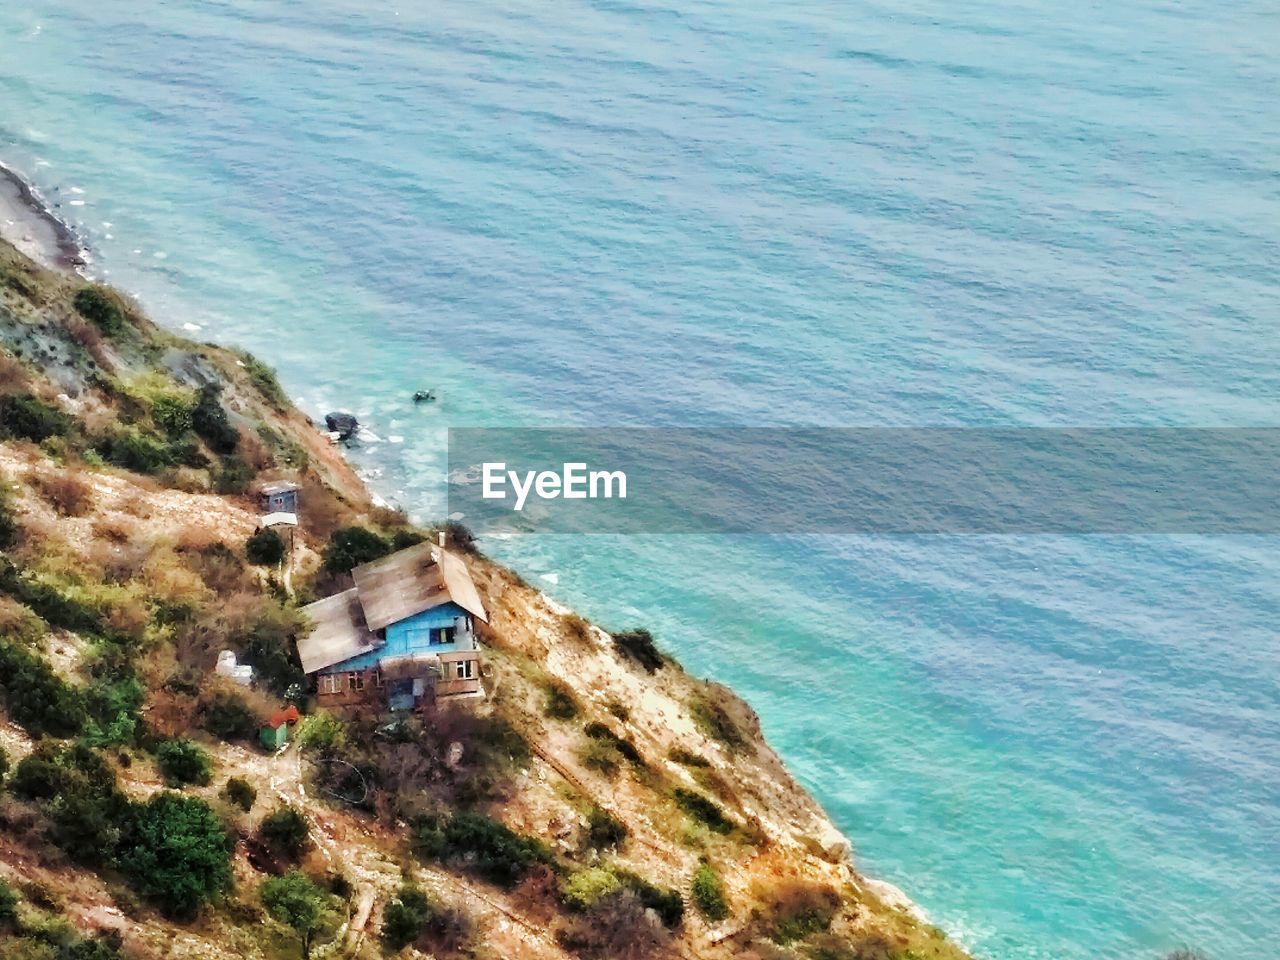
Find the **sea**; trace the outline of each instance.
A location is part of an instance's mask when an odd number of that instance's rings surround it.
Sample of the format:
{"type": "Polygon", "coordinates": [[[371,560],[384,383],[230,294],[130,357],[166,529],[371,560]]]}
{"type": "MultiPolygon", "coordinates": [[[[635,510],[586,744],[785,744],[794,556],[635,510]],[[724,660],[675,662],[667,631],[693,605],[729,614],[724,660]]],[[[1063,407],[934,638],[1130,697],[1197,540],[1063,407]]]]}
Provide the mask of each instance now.
{"type": "MultiPolygon", "coordinates": [[[[157,319],[181,333],[254,350],[309,413],[351,409],[370,431],[352,456],[380,494],[425,522],[442,512],[449,426],[1280,427],[1280,6],[1263,0],[793,0],[169,0],[40,0],[0,5],[0,159],[25,173],[89,244],[92,272],[134,294],[157,319]],[[428,387],[440,400],[415,406],[411,393],[428,387]]],[[[986,960],[1153,960],[1185,944],[1216,960],[1275,960],[1280,948],[1280,568],[1274,535],[1087,534],[994,536],[526,535],[483,543],[552,596],[610,627],[645,626],[692,671],[729,684],[757,710],[769,740],[852,840],[861,870],[901,886],[948,934],[986,960]]]]}

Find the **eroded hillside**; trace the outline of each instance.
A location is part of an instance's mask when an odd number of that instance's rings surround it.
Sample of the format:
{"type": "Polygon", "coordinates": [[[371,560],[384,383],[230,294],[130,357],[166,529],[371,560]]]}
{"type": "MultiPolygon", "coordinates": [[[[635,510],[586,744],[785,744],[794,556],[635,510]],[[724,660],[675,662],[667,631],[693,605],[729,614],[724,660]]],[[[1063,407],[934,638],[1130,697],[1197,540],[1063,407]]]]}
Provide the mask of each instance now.
{"type": "Polygon", "coordinates": [[[857,875],[845,841],[763,741],[755,715],[727,690],[689,676],[639,628],[611,634],[586,622],[475,551],[463,529],[448,528],[449,546],[464,556],[490,615],[482,640],[485,696],[420,718],[305,716],[287,748],[269,753],[256,742],[261,719],[292,701],[307,715],[312,704],[291,643],[306,627],[298,606],[344,586],[352,563],[431,536],[392,511],[376,508],[338,452],[288,400],[267,368],[245,354],[188,342],[156,328],[119,295],[37,267],[9,247],[0,247],[0,741],[7,762],[0,813],[0,957],[238,957],[427,955],[441,957],[778,957],[948,960],[964,956],[892,890],[857,875]],[[283,477],[301,483],[301,524],[293,550],[279,561],[274,543],[250,543],[259,524],[254,485],[283,477]],[[255,668],[255,687],[245,690],[213,672],[220,650],[255,668]]]}

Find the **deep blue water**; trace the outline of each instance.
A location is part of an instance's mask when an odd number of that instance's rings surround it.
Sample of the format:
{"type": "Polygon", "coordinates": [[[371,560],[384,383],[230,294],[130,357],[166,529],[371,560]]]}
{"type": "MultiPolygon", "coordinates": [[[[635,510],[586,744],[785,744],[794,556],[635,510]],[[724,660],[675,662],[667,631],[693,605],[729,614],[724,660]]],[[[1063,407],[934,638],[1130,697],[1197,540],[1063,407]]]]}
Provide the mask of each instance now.
{"type": "MultiPolygon", "coordinates": [[[[162,320],[258,351],[310,411],[352,406],[383,440],[360,452],[379,489],[425,518],[439,511],[448,424],[1280,425],[1280,59],[1280,8],[1254,2],[800,2],[454,2],[56,1],[0,7],[0,157],[24,170],[89,235],[99,272],[137,294],[162,320]],[[428,384],[443,394],[437,407],[415,410],[407,395],[428,384]]],[[[1138,537],[541,539],[488,545],[554,594],[609,624],[647,623],[690,668],[731,683],[760,711],[770,739],[853,839],[864,869],[899,883],[947,930],[990,960],[1143,958],[1188,942],[1220,960],[1273,960],[1280,937],[1280,571],[1274,538],[1138,537]]]]}

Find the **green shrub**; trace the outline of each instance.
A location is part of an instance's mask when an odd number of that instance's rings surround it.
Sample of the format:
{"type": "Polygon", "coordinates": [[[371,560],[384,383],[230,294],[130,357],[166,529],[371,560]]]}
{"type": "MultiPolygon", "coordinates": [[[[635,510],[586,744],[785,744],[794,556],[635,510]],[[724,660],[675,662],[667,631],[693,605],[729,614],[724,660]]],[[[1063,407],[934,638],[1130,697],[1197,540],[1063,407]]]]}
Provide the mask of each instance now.
{"type": "Polygon", "coordinates": [[[252,355],[246,352],[239,352],[240,357],[247,375],[254,388],[276,409],[283,410],[288,406],[288,399],[277,378],[276,371],[252,355]]]}
{"type": "Polygon", "coordinates": [[[426,535],[412,528],[403,528],[395,531],[390,539],[392,551],[399,551],[426,541],[426,535]]]}
{"type": "Polygon", "coordinates": [[[263,905],[276,920],[292,928],[301,940],[302,956],[308,958],[314,937],[319,929],[329,900],[329,895],[302,872],[294,870],[281,876],[268,879],[263,883],[260,895],[263,905]]]}
{"type": "Polygon", "coordinates": [[[64,594],[52,586],[24,574],[5,557],[0,555],[0,590],[29,607],[50,625],[63,628],[73,632],[105,635],[108,631],[99,613],[87,604],[64,594]]]}
{"type": "Polygon", "coordinates": [[[626,888],[634,893],[645,908],[654,910],[663,924],[669,928],[676,928],[682,923],[685,909],[683,899],[678,891],[656,885],[629,871],[618,869],[617,873],[626,888]]]}
{"type": "Polygon", "coordinates": [[[131,804],[119,789],[114,771],[97,752],[84,745],[65,747],[47,741],[38,745],[15,769],[10,785],[15,796],[41,803],[53,826],[52,837],[55,843],[75,861],[92,865],[110,864],[132,820],[131,804]]]}
{"type": "Polygon", "coordinates": [[[694,873],[691,883],[691,894],[695,906],[703,917],[709,921],[715,923],[723,920],[730,914],[721,879],[708,863],[703,862],[694,873]]]}
{"type": "Polygon", "coordinates": [[[591,740],[596,741],[609,745],[621,756],[638,768],[644,768],[645,764],[643,758],[633,743],[628,739],[615,734],[610,728],[600,722],[591,722],[584,726],[584,732],[591,740]]]}
{"type": "Polygon", "coordinates": [[[560,720],[570,720],[577,716],[579,710],[577,702],[571,690],[563,682],[556,680],[550,680],[546,687],[546,699],[543,711],[544,715],[550,718],[560,720]]]}
{"type": "Polygon", "coordinates": [[[122,870],[142,895],[156,902],[167,915],[182,919],[194,917],[204,903],[229,888],[231,877],[230,860],[235,843],[214,812],[202,799],[163,791],[136,809],[128,841],[119,859],[122,870]]]}
{"type": "Polygon", "coordinates": [[[0,396],[0,438],[26,439],[39,443],[56,436],[66,436],[74,422],[72,418],[57,408],[32,395],[0,396]]]}
{"type": "Polygon", "coordinates": [[[109,667],[99,664],[100,673],[96,675],[85,691],[85,701],[89,715],[82,738],[91,745],[98,747],[128,744],[134,742],[140,723],[140,713],[146,692],[142,683],[130,667],[109,667]]]}
{"type": "Polygon", "coordinates": [[[600,807],[596,806],[592,808],[588,815],[588,827],[587,838],[590,845],[593,849],[604,849],[620,846],[625,840],[628,834],[626,826],[600,807]]]}
{"type": "Polygon", "coordinates": [[[245,555],[251,563],[264,566],[273,566],[282,562],[286,555],[286,545],[284,540],[275,530],[268,527],[257,529],[247,540],[245,547],[245,555]]]}
{"type": "Polygon", "coordinates": [[[431,902],[423,891],[415,887],[405,886],[400,889],[396,897],[384,910],[381,937],[390,950],[397,951],[418,940],[424,931],[433,911],[431,902]]]}
{"type": "Polygon", "coordinates": [[[201,705],[201,725],[206,731],[226,741],[247,740],[255,736],[259,727],[258,717],[243,698],[236,693],[222,692],[214,695],[201,705]]]}
{"type": "Polygon", "coordinates": [[[267,686],[270,691],[280,697],[285,697],[300,690],[305,678],[293,652],[293,638],[304,629],[303,617],[296,610],[284,607],[277,601],[266,603],[250,627],[244,641],[243,661],[253,666],[258,680],[267,686]]]}
{"type": "Polygon", "coordinates": [[[71,686],[55,673],[41,657],[4,639],[0,639],[0,696],[7,707],[10,718],[33,736],[72,737],[81,731],[87,717],[83,694],[76,688],[71,686]]]}
{"type": "Polygon", "coordinates": [[[131,471],[144,474],[156,474],[173,465],[174,458],[168,445],[145,434],[135,427],[121,427],[101,438],[94,445],[95,451],[107,462],[131,471]]]}
{"type": "Polygon", "coordinates": [[[202,748],[188,740],[176,739],[162,742],[157,749],[157,763],[169,786],[176,787],[188,784],[207,785],[211,778],[211,767],[208,755],[202,748]]]}
{"type": "Polygon", "coordinates": [[[665,948],[670,938],[668,933],[650,922],[644,905],[632,891],[624,888],[603,897],[588,909],[574,913],[559,935],[560,945],[583,960],[616,960],[621,957],[646,957],[667,955],[665,948]]]}
{"type": "Polygon", "coordinates": [[[256,475],[254,468],[241,456],[237,454],[231,454],[224,458],[222,465],[215,478],[214,485],[215,492],[222,495],[238,496],[245,493],[256,475]]]}
{"type": "Polygon", "coordinates": [[[731,751],[739,751],[747,745],[747,739],[738,725],[722,704],[713,699],[714,693],[710,691],[706,694],[697,696],[690,702],[689,707],[695,723],[707,736],[720,742],[731,751]]]}
{"type": "Polygon", "coordinates": [[[279,808],[264,818],[259,828],[260,837],[269,848],[278,853],[296,860],[305,849],[309,840],[310,830],[307,820],[296,808],[287,805],[279,808]]]}
{"type": "Polygon", "coordinates": [[[209,446],[212,451],[220,456],[225,456],[234,452],[239,444],[240,436],[238,432],[231,424],[219,398],[219,387],[211,384],[201,389],[191,415],[193,429],[209,446]]]}
{"type": "Polygon", "coordinates": [[[346,744],[346,727],[342,720],[335,715],[322,711],[307,717],[302,723],[297,737],[300,747],[305,750],[318,752],[323,756],[332,756],[346,744]]]}
{"type": "Polygon", "coordinates": [[[174,392],[158,392],[150,398],[150,412],[152,420],[161,431],[172,440],[179,438],[193,429],[195,402],[188,396],[174,392]]]}
{"type": "Polygon", "coordinates": [[[0,478],[0,550],[8,549],[17,543],[20,527],[13,509],[11,488],[0,478]]]}
{"type": "Polygon", "coordinates": [[[676,788],[673,795],[677,804],[689,817],[706,826],[715,833],[728,834],[733,830],[733,823],[724,813],[720,807],[708,798],[696,792],[682,788],[676,788]]]}
{"type": "Polygon", "coordinates": [[[605,897],[622,889],[623,885],[615,872],[607,867],[589,867],[575,871],[569,876],[562,886],[561,893],[566,905],[575,910],[587,910],[605,897]]]}
{"type": "Polygon", "coordinates": [[[789,883],[772,892],[766,910],[772,918],[772,929],[769,935],[776,943],[784,945],[803,940],[829,929],[841,902],[839,894],[832,888],[813,884],[789,883]]]}
{"type": "Polygon", "coordinates": [[[126,329],[126,315],[119,298],[112,292],[100,286],[93,285],[80,288],[75,294],[72,302],[75,310],[109,336],[116,336],[126,329]]]}
{"type": "Polygon", "coordinates": [[[419,818],[414,825],[412,843],[415,854],[424,859],[465,865],[483,879],[506,888],[514,887],[536,864],[551,864],[555,862],[550,850],[538,839],[517,834],[498,821],[477,813],[460,813],[453,816],[435,816],[419,818]]]}
{"type": "Polygon", "coordinates": [[[239,777],[230,777],[224,787],[222,793],[223,797],[230,803],[246,812],[252,809],[257,797],[256,789],[246,779],[239,777]]]}
{"type": "Polygon", "coordinates": [[[623,759],[612,742],[596,739],[588,739],[578,751],[578,757],[583,766],[597,771],[611,779],[616,777],[623,759]]]}
{"type": "Polygon", "coordinates": [[[376,532],[360,526],[351,526],[338,529],[333,532],[323,553],[324,568],[331,573],[345,573],[357,566],[382,558],[391,552],[391,544],[376,532]]]}
{"type": "Polygon", "coordinates": [[[4,880],[0,878],[0,930],[12,929],[16,926],[18,918],[17,909],[20,898],[17,892],[4,880]]]}
{"type": "Polygon", "coordinates": [[[696,768],[709,768],[711,764],[707,758],[701,755],[680,747],[676,747],[671,749],[669,756],[671,760],[684,766],[696,768]]]}
{"type": "Polygon", "coordinates": [[[653,673],[665,666],[668,660],[658,649],[652,636],[647,629],[639,628],[632,630],[611,634],[616,649],[639,664],[649,673],[653,673]]]}

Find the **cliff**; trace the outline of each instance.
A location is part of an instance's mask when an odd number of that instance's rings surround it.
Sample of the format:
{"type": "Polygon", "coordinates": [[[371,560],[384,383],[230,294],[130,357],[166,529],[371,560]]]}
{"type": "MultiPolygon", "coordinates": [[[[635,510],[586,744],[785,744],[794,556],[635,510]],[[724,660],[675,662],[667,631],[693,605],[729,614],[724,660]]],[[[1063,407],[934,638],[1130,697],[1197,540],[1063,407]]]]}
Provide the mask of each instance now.
{"type": "Polygon", "coordinates": [[[268,369],[248,355],[170,335],[119,294],[41,266],[0,242],[0,734],[9,773],[0,803],[0,956],[173,957],[377,956],[386,953],[486,957],[777,957],[954,960],[965,956],[893,889],[858,875],[844,839],[763,740],[755,714],[728,690],[688,675],[641,630],[612,634],[583,620],[473,549],[462,530],[450,528],[491,615],[484,641],[484,699],[446,707],[424,721],[309,716],[288,749],[270,754],[255,746],[257,719],[291,699],[310,703],[291,649],[300,604],[343,585],[345,547],[381,551],[431,535],[375,504],[338,452],[286,398],[268,369]],[[291,556],[283,564],[248,544],[258,525],[253,485],[280,477],[301,483],[301,524],[291,556]],[[256,668],[257,686],[246,692],[215,676],[213,665],[224,648],[256,668]]]}

